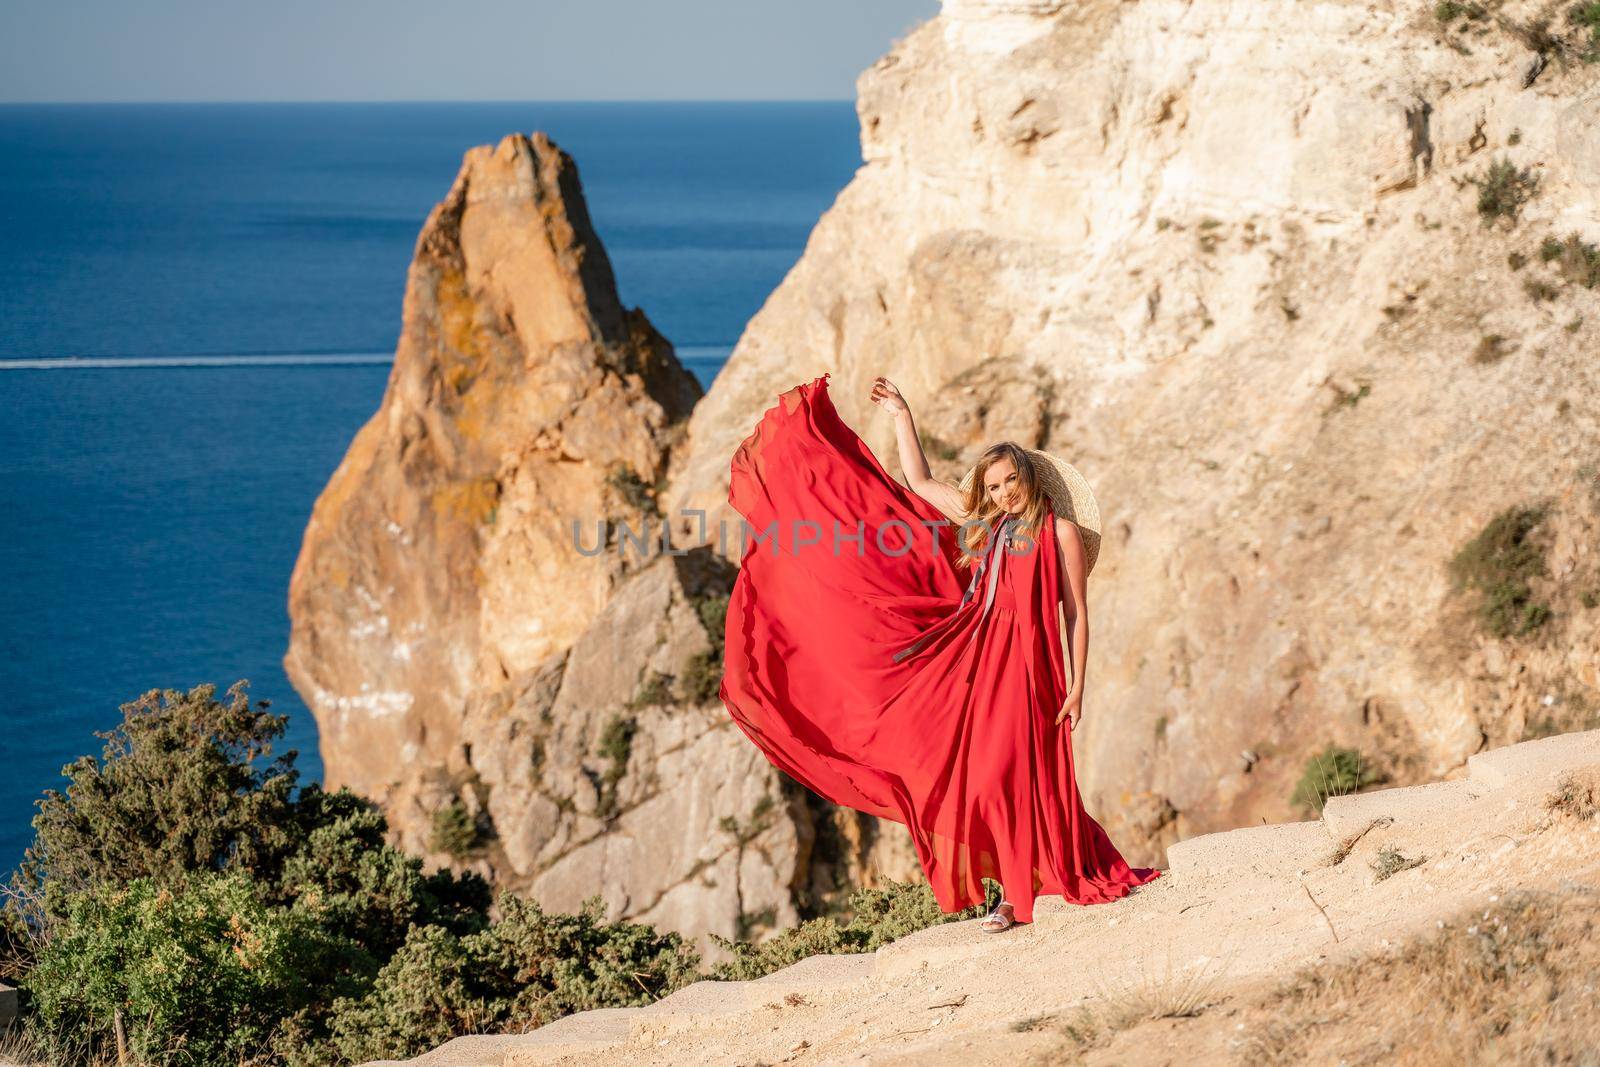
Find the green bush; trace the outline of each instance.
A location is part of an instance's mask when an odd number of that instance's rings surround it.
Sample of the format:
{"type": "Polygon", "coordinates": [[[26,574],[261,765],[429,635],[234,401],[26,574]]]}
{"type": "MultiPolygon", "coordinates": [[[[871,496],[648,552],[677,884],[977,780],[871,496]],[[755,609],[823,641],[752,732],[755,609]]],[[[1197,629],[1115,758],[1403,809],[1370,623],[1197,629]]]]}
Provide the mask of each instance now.
{"type": "Polygon", "coordinates": [[[603,729],[598,744],[598,754],[615,765],[625,768],[630,758],[632,741],[637,731],[637,721],[631,717],[613,716],[603,729]]]}
{"type": "Polygon", "coordinates": [[[294,750],[266,763],[273,741],[282,734],[288,717],[267,713],[265,700],[252,708],[243,681],[230,688],[226,704],[214,699],[214,685],[200,685],[186,693],[152,690],[121,708],[123,722],[113,730],[95,734],[106,741],[100,761],[85,755],[63,769],[69,783],[65,791],[46,790],[33,821],[35,840],[25,853],[17,886],[36,892],[45,911],[60,915],[69,895],[146,876],[159,884],[176,884],[194,872],[240,868],[256,873],[273,873],[297,841],[292,792],[297,776],[294,750]]]}
{"type": "Polygon", "coordinates": [[[743,939],[737,940],[713,934],[713,941],[734,954],[732,959],[713,965],[709,976],[714,980],[731,981],[754,980],[814,955],[860,952],[845,935],[845,928],[834,919],[824,917],[807,920],[798,927],[785,930],[767,940],[755,943],[743,939]]]}
{"type": "Polygon", "coordinates": [[[66,1056],[118,1060],[116,1034],[120,1025],[132,1063],[254,1063],[271,1042],[280,1017],[304,1007],[326,987],[337,988],[358,954],[352,945],[329,936],[308,916],[265,904],[247,875],[232,873],[199,875],[177,890],[143,876],[120,886],[102,885],[72,897],[26,980],[35,1023],[30,1032],[57,1060],[66,1056]]]}
{"type": "Polygon", "coordinates": [[[1595,0],[1586,0],[1572,6],[1569,11],[1569,21],[1576,27],[1588,31],[1587,47],[1580,57],[1587,62],[1600,61],[1600,3],[1595,0]]]}
{"type": "MultiPolygon", "coordinates": [[[[338,1067],[375,1058],[413,1056],[465,1032],[535,1028],[573,1011],[645,1004],[703,977],[693,943],[643,924],[604,921],[601,897],[590,897],[577,914],[544,912],[536,903],[506,894],[492,901],[488,885],[477,876],[424,875],[421,861],[386,845],[387,823],[375,805],[344,790],[328,792],[312,784],[293,794],[295,752],[267,760],[286,721],[249,704],[240,681],[220,703],[210,686],[150,693],[123,707],[123,725],[108,734],[103,759],[84,758],[66,767],[67,788],[40,801],[34,839],[0,921],[0,966],[9,967],[29,1006],[25,1035],[58,1064],[115,1062],[119,1021],[128,1063],[338,1067]]],[[[819,951],[863,952],[924,926],[974,916],[999,900],[993,882],[985,906],[945,917],[925,885],[897,884],[855,893],[851,921],[817,920],[758,945],[730,942],[737,957],[711,977],[752,977],[819,951]]],[[[626,766],[635,728],[630,718],[609,722],[598,746],[614,767],[626,766]]],[[[756,804],[748,826],[732,828],[742,844],[764,827],[777,803],[769,795],[756,804]]]]}
{"type": "Polygon", "coordinates": [[[35,838],[11,884],[0,932],[0,960],[35,1006],[28,1032],[60,1062],[89,1062],[103,1053],[109,996],[163,998],[161,1010],[142,1009],[139,1046],[150,1062],[212,1062],[192,1050],[213,1049],[233,1029],[255,1041],[275,1021],[274,1062],[316,1064],[326,1047],[328,1015],[334,997],[363,995],[414,922],[466,935],[487,927],[490,890],[481,877],[421,873],[421,861],[384,844],[387,824],[375,805],[345,790],[330,793],[313,784],[293,796],[295,752],[265,762],[287,719],[250,706],[242,681],[231,688],[227,704],[214,699],[214,686],[150,692],[122,707],[123,723],[107,734],[102,760],[84,757],[64,768],[68,788],[45,793],[34,821],[35,838]],[[266,978],[247,989],[255,1013],[238,1029],[229,1020],[235,1009],[226,996],[187,999],[187,988],[165,987],[116,953],[161,959],[164,950],[206,959],[221,952],[208,917],[221,901],[234,908],[245,928],[295,959],[294,973],[273,973],[275,955],[250,964],[266,978]]]}
{"type": "Polygon", "coordinates": [[[597,806],[599,815],[603,818],[609,818],[617,814],[618,808],[617,788],[627,769],[631,754],[632,741],[637,731],[637,719],[625,716],[612,716],[602,730],[598,745],[597,754],[609,762],[600,779],[600,794],[597,806]]]}
{"type": "Polygon", "coordinates": [[[652,671],[648,678],[642,683],[634,696],[630,698],[626,705],[631,710],[652,706],[666,706],[675,703],[671,688],[673,676],[660,671],[652,671]]]}
{"type": "Polygon", "coordinates": [[[572,1012],[605,1007],[642,1006],[701,978],[698,969],[700,958],[693,945],[676,932],[660,933],[647,924],[604,921],[605,903],[598,893],[587,898],[576,913],[546,912],[537,902],[506,894],[498,898],[502,919],[468,940],[470,951],[481,967],[500,976],[498,980],[512,995],[511,1016],[519,1023],[545,1023],[572,1012]]]}
{"type": "Polygon", "coordinates": [[[718,697],[724,672],[721,655],[714,650],[695,652],[684,664],[681,681],[681,691],[684,698],[695,705],[708,703],[718,697]]]}
{"type": "Polygon", "coordinates": [[[505,894],[498,901],[504,917],[492,926],[463,938],[437,927],[412,927],[405,943],[383,969],[368,997],[338,1002],[333,1041],[340,1054],[353,1062],[415,1055],[461,1033],[533,1028],[578,1010],[644,1005],[698,979],[699,954],[677,933],[661,934],[645,924],[603,922],[603,903],[598,894],[587,899],[577,914],[547,913],[535,903],[505,894]]]}
{"type": "Polygon", "coordinates": [[[726,618],[730,600],[729,593],[715,593],[695,598],[695,606],[699,617],[713,645],[720,656],[725,639],[726,618]]]}
{"type": "Polygon", "coordinates": [[[842,924],[832,917],[815,918],[759,943],[737,941],[713,934],[712,941],[733,954],[731,959],[713,966],[708,977],[717,980],[753,980],[813,955],[870,952],[891,941],[927,927],[982,916],[1000,902],[1000,885],[986,878],[986,903],[948,914],[941,911],[929,885],[890,880],[884,887],[859,887],[846,903],[852,919],[842,924]]]}
{"type": "Polygon", "coordinates": [[[479,972],[460,938],[439,926],[410,927],[402,947],[386,962],[366,996],[341,998],[334,1006],[331,1043],[341,1060],[357,1064],[376,1059],[410,1057],[463,1033],[492,1032],[504,1021],[503,1001],[479,972]]]}
{"type": "Polygon", "coordinates": [[[1358,750],[1328,744],[1322,751],[1309,760],[1291,797],[1291,802],[1320,814],[1329,797],[1358,792],[1382,780],[1382,776],[1365,764],[1361,754],[1358,750]]]}
{"type": "Polygon", "coordinates": [[[1538,178],[1530,169],[1517,167],[1508,157],[1501,157],[1491,163],[1482,175],[1468,179],[1478,190],[1477,209],[1485,225],[1503,217],[1514,224],[1524,204],[1536,194],[1538,187],[1538,178]]]}
{"type": "Polygon", "coordinates": [[[1548,503],[1510,507],[1498,514],[1451,559],[1448,568],[1455,592],[1474,591],[1479,597],[1477,612],[1484,628],[1495,637],[1505,638],[1525,635],[1545,623],[1551,615],[1549,607],[1535,600],[1531,580],[1546,573],[1545,552],[1533,535],[1548,514],[1548,503]]]}
{"type": "Polygon", "coordinates": [[[470,933],[484,927],[491,894],[488,884],[474,873],[457,877],[446,871],[424,876],[420,859],[407,855],[385,844],[386,819],[368,802],[344,791],[332,795],[313,789],[302,797],[301,807],[317,807],[318,813],[298,850],[285,862],[271,899],[314,917],[323,928],[356,942],[380,960],[388,958],[403,943],[409,924],[438,924],[457,933],[470,933]]]}
{"type": "Polygon", "coordinates": [[[443,852],[458,860],[467,857],[482,845],[483,837],[477,822],[459,799],[452,801],[433,812],[429,841],[429,848],[436,852],[443,852]]]}
{"type": "Polygon", "coordinates": [[[724,671],[725,634],[730,595],[725,592],[714,592],[694,598],[697,613],[711,643],[711,649],[692,654],[683,665],[680,683],[680,696],[692,704],[704,704],[717,699],[724,671]]]}

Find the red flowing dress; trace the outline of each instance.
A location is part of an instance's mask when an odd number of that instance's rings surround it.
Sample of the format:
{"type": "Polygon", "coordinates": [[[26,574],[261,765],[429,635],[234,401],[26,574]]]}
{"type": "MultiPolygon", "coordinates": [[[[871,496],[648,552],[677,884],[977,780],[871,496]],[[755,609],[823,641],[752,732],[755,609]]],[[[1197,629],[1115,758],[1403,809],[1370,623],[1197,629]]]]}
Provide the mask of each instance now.
{"type": "Polygon", "coordinates": [[[785,392],[738,449],[731,463],[730,504],[745,518],[744,553],[727,612],[725,671],[719,692],[732,718],[773,764],[803,785],[838,804],[906,824],[940,909],[948,914],[985,901],[984,877],[1000,881],[1018,922],[1030,922],[1036,896],[1055,893],[1079,905],[1112,901],[1161,874],[1158,868],[1130,868],[1101,827],[1085,810],[1075,781],[1068,723],[1054,721],[1068,690],[1058,603],[1071,592],[1060,570],[1052,511],[1036,536],[1008,544],[1002,522],[976,566],[961,564],[955,523],[893,479],[833,408],[825,375],[785,392]]]}

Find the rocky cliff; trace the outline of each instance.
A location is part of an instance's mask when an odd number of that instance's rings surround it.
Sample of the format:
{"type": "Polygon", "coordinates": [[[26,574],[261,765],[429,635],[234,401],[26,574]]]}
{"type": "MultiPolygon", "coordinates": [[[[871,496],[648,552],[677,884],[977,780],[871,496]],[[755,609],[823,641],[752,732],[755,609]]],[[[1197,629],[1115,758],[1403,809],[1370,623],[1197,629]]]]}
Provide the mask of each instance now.
{"type": "Polygon", "coordinates": [[[728,565],[706,546],[680,557],[583,556],[550,518],[672,516],[678,546],[695,539],[694,507],[725,521],[727,459],[777,392],[826,369],[842,412],[894,470],[891,427],[865,399],[871,376],[890,375],[912,401],[939,473],[955,478],[985,444],[1001,436],[1061,453],[1090,476],[1108,524],[1091,592],[1090,691],[1077,744],[1085,797],[1133,862],[1156,862],[1166,845],[1207,830],[1292,818],[1289,797],[1309,755],[1329,742],[1356,747],[1392,785],[1448,775],[1481,747],[1592,723],[1597,700],[1600,498],[1600,250],[1600,37],[1565,5],[1121,0],[946,0],[944,11],[899,42],[858,81],[864,166],[813,230],[802,259],[761,309],[703,400],[641,314],[620,308],[570,162],[539,136],[476,150],[424,231],[408,285],[404,334],[386,399],[319,501],[293,581],[290,674],[317,714],[329,778],[383,798],[403,842],[566,907],[601,891],[612,913],[690,932],[752,933],[793,922],[840,882],[916,871],[904,834],[792,793],[706,698],[728,565]]]}
{"type": "Polygon", "coordinates": [[[1091,634],[1085,726],[1075,739],[1089,805],[1138,862],[1197,832],[1293,816],[1288,801],[1309,754],[1330,741],[1362,749],[1371,772],[1398,783],[1446,774],[1483,746],[1592,723],[1597,702],[1600,337],[1600,28],[1572,5],[1325,2],[1273,6],[1241,0],[946,0],[942,14],[913,31],[858,80],[864,166],[812,233],[804,257],[754,319],[690,423],[691,448],[674,465],[669,500],[724,516],[727,457],[768,398],[797,381],[829,370],[840,409],[895,470],[892,426],[866,399],[871,376],[888,374],[909,397],[939,474],[955,479],[994,438],[1060,452],[1090,477],[1106,517],[1106,538],[1090,591],[1091,634]],[[1498,597],[1519,622],[1487,628],[1474,614],[1482,597],[1498,597]]]}
{"type": "Polygon", "coordinates": [[[609,262],[588,218],[574,162],[540,134],[469,151],[453,186],[425,223],[408,277],[402,335],[384,398],[317,501],[291,584],[292,640],[285,666],[317,717],[328,780],[382,799],[402,845],[534,892],[553,907],[574,907],[591,892],[604,892],[613,912],[677,928],[735,933],[741,913],[768,910],[793,919],[794,820],[734,835],[719,828],[719,816],[751,813],[777,787],[770,769],[715,717],[679,709],[669,691],[638,692],[657,670],[670,675],[711,644],[695,605],[729,581],[703,552],[670,558],[618,543],[621,522],[643,533],[658,481],[701,389],[641,312],[620,306],[609,262]]]}

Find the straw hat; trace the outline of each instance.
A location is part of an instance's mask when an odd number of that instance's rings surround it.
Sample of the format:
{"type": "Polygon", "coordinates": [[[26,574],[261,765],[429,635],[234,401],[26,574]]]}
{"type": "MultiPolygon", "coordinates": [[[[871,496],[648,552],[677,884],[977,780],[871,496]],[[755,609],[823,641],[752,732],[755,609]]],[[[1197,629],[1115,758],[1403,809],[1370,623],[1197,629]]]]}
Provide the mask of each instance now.
{"type": "MultiPolygon", "coordinates": [[[[1098,505],[1086,480],[1080,472],[1069,463],[1042,450],[1024,449],[1030,460],[1038,482],[1049,498],[1057,515],[1074,521],[1081,529],[1086,553],[1086,572],[1092,572],[1098,556],[1101,539],[1101,517],[1098,505]]],[[[969,490],[977,468],[975,463],[963,477],[958,488],[964,496],[969,490]]]]}

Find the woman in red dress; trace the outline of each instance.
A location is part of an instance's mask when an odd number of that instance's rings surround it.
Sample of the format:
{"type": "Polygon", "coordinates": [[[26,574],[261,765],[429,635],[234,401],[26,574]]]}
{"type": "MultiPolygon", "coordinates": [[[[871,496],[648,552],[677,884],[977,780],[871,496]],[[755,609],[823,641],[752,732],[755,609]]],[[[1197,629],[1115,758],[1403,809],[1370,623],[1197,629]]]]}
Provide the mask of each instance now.
{"type": "Polygon", "coordinates": [[[960,488],[932,478],[907,404],[892,384],[877,378],[871,398],[894,415],[909,490],[889,475],[832,406],[825,375],[783,393],[732,458],[729,500],[745,521],[744,552],[727,613],[725,672],[719,692],[734,720],[775,766],[825,799],[906,825],[939,906],[946,914],[985,902],[984,877],[1001,883],[1004,898],[981,926],[993,931],[1032,921],[1035,897],[1054,893],[1080,905],[1112,901],[1161,874],[1157,868],[1130,869],[1102,828],[1085,810],[1074,777],[1070,732],[1080,719],[1088,633],[1084,583],[1093,557],[1069,511],[1073,500],[1058,471],[1074,472],[1045,454],[1002,441],[985,451],[960,488]],[[1063,611],[1073,653],[1070,679],[1063,654],[1063,611]]]}

